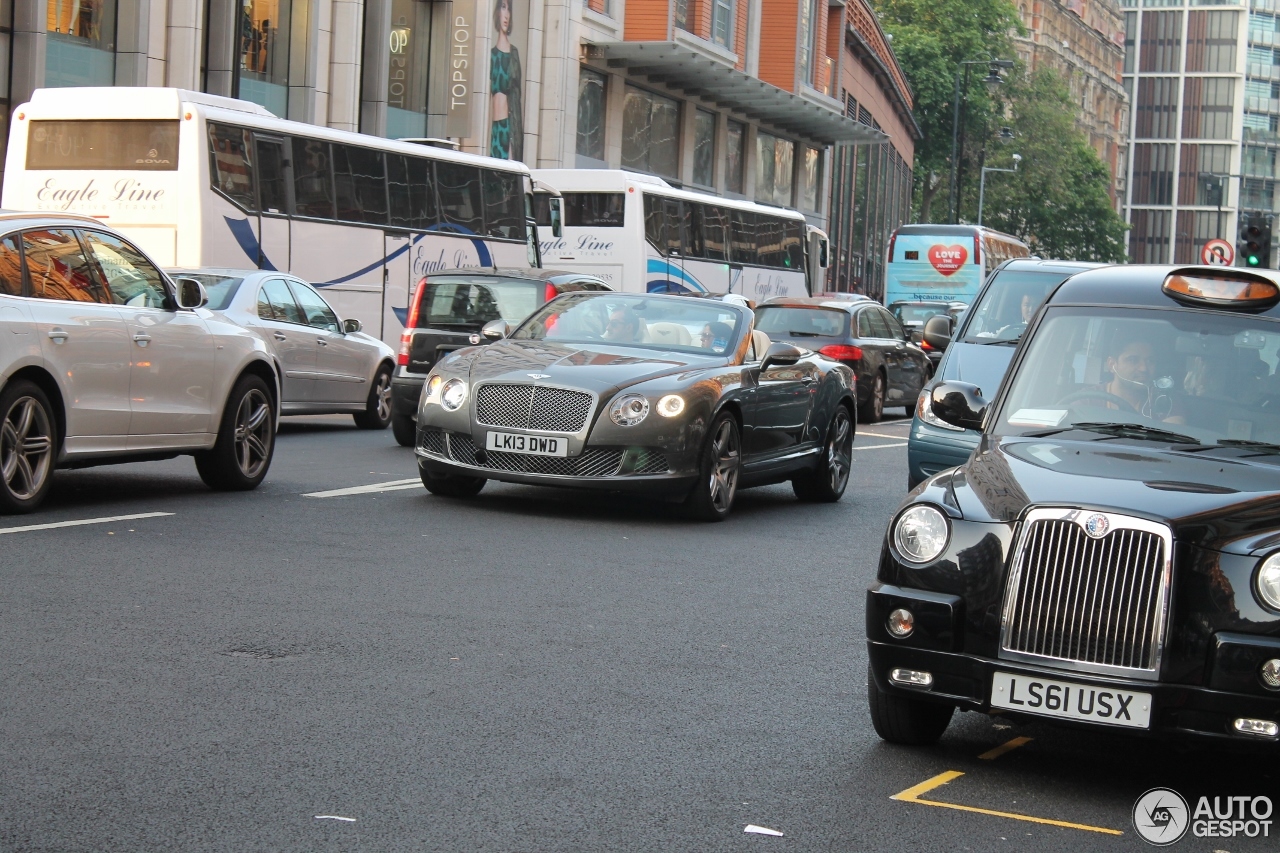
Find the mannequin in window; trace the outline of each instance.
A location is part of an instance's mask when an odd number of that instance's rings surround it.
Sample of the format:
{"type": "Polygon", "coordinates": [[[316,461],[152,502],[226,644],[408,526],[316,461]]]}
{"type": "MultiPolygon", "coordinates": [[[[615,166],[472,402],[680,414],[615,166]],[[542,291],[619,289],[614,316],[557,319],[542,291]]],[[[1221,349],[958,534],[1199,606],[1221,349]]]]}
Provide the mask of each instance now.
{"type": "Polygon", "coordinates": [[[493,18],[496,35],[490,58],[491,119],[490,157],[521,161],[523,157],[522,70],[518,50],[510,41],[513,19],[512,0],[496,0],[493,18]]]}

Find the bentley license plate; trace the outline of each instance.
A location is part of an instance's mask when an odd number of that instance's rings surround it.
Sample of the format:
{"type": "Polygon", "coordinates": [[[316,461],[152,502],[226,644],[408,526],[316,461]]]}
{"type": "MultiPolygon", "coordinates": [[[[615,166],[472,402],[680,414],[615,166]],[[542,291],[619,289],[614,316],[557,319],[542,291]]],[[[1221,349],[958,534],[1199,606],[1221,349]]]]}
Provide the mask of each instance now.
{"type": "Polygon", "coordinates": [[[994,707],[1046,716],[1136,728],[1149,728],[1150,722],[1151,694],[996,672],[993,676],[990,704],[994,707]]]}
{"type": "Polygon", "coordinates": [[[567,457],[568,453],[567,439],[559,437],[515,434],[490,431],[487,436],[486,449],[490,451],[512,452],[544,456],[567,457]]]}

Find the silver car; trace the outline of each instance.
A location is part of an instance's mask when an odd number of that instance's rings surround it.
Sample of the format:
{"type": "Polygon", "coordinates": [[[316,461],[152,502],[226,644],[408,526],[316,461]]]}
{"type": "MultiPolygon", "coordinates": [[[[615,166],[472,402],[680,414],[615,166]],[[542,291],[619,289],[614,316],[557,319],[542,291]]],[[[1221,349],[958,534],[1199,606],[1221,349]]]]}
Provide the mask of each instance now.
{"type": "Polygon", "coordinates": [[[341,318],[313,286],[296,277],[275,271],[201,268],[169,270],[171,276],[198,280],[208,293],[210,308],[229,320],[255,333],[268,345],[282,379],[281,415],[351,413],[357,426],[364,429],[385,429],[391,421],[391,380],[395,362],[395,351],[379,340],[362,332],[360,320],[341,318]]]}

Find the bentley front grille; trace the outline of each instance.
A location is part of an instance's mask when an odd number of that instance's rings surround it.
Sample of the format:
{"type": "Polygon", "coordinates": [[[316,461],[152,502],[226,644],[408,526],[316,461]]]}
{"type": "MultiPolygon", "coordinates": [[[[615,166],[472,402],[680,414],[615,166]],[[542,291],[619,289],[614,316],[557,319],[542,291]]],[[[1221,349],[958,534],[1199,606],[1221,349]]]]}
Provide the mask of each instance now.
{"type": "Polygon", "coordinates": [[[1167,527],[1141,519],[1091,511],[1044,509],[1029,512],[1005,593],[1001,657],[1030,660],[1081,670],[1155,678],[1158,674],[1170,580],[1172,537],[1167,527]]]}
{"type": "Polygon", "coordinates": [[[589,393],[545,386],[495,383],[480,386],[476,398],[476,416],[478,421],[486,426],[509,427],[557,432],[576,433],[584,427],[592,410],[593,398],[589,393]]]}

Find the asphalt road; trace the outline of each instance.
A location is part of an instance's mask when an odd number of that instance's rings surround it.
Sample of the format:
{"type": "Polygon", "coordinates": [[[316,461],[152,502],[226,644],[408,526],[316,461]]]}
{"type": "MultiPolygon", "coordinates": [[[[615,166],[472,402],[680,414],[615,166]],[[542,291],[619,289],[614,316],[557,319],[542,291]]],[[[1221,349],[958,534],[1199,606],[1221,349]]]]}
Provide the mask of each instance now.
{"type": "MultiPolygon", "coordinates": [[[[905,491],[905,420],[861,428],[850,489],[839,505],[801,505],[784,486],[745,492],[727,523],[711,525],[683,521],[658,504],[493,483],[473,502],[434,498],[417,485],[413,456],[384,433],[357,432],[344,417],[288,421],[268,481],[254,494],[212,495],[187,459],[60,473],[47,507],[35,517],[0,518],[0,851],[660,851],[1142,850],[1131,821],[1132,804],[1149,787],[1168,786],[1187,796],[1278,795],[1274,755],[1178,749],[1152,742],[960,713],[938,747],[909,749],[880,743],[866,714],[863,601],[888,519],[905,491]],[[166,515],[22,532],[12,528],[144,513],[166,515]],[[890,799],[950,770],[964,774],[915,797],[928,803],[890,799]],[[390,489],[324,497],[308,494],[389,483],[390,489]],[[748,824],[779,830],[783,838],[744,833],[748,824]],[[1078,825],[1034,822],[975,809],[1078,825]]],[[[1186,839],[1174,850],[1280,850],[1278,825],[1267,840],[1186,839]]]]}

